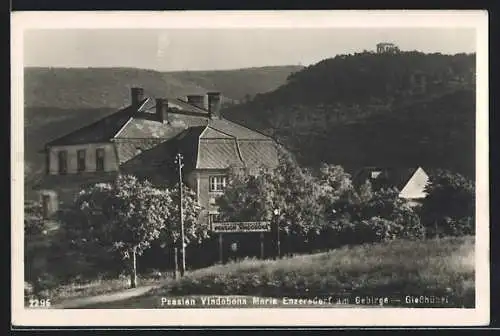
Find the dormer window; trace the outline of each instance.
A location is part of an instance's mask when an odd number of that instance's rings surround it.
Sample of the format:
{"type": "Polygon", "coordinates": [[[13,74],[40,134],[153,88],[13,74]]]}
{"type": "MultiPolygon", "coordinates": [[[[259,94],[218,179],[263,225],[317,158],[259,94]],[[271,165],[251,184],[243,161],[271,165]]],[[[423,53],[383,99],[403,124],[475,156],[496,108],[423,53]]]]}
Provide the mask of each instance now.
{"type": "Polygon", "coordinates": [[[379,177],[381,173],[381,171],[372,171],[371,174],[371,178],[374,179],[375,179],[379,177]]]}

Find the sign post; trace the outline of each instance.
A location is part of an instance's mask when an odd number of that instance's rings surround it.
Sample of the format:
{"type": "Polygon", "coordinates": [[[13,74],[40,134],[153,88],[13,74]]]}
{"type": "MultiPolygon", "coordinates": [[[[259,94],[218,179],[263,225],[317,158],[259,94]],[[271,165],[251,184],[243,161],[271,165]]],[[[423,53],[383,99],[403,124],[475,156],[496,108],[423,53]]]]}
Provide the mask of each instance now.
{"type": "Polygon", "coordinates": [[[223,234],[221,233],[219,233],[219,255],[220,263],[223,264],[223,234]]]}
{"type": "Polygon", "coordinates": [[[212,228],[213,232],[220,233],[241,233],[248,232],[246,233],[255,232],[267,232],[271,231],[270,222],[214,222],[212,228]]]}
{"type": "Polygon", "coordinates": [[[179,215],[180,225],[180,233],[181,255],[181,262],[180,273],[181,277],[184,276],[186,265],[185,258],[186,260],[185,251],[185,234],[184,230],[183,211],[183,196],[182,171],[183,165],[182,161],[183,157],[179,152],[176,156],[176,163],[178,164],[179,180],[179,207],[180,211],[179,215]]]}
{"type": "Polygon", "coordinates": [[[279,209],[275,209],[274,212],[275,217],[276,215],[276,241],[277,247],[276,245],[277,251],[277,257],[278,259],[281,258],[281,249],[280,244],[281,246],[280,237],[280,232],[279,221],[280,211],[279,209]]]}
{"type": "Polygon", "coordinates": [[[245,233],[260,232],[260,255],[261,259],[264,259],[264,232],[271,232],[271,226],[270,222],[266,221],[259,222],[214,222],[212,225],[212,231],[219,234],[219,258],[221,263],[223,263],[223,233],[245,233]]]}
{"type": "Polygon", "coordinates": [[[261,259],[264,259],[264,232],[260,232],[260,255],[261,259]]]}
{"type": "Polygon", "coordinates": [[[174,279],[177,279],[178,275],[178,249],[176,246],[174,249],[174,279]]]}

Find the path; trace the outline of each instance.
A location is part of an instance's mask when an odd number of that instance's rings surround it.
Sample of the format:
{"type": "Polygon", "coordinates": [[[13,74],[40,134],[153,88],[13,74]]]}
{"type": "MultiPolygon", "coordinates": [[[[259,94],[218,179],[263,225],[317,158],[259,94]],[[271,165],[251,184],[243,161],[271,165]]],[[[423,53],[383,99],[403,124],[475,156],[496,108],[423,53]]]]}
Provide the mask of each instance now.
{"type": "Polygon", "coordinates": [[[158,287],[157,285],[150,285],[148,286],[143,286],[135,288],[109,294],[104,294],[95,296],[78,298],[68,299],[60,303],[52,305],[52,309],[78,308],[90,305],[101,304],[125,300],[143,295],[152,289],[158,287]]]}

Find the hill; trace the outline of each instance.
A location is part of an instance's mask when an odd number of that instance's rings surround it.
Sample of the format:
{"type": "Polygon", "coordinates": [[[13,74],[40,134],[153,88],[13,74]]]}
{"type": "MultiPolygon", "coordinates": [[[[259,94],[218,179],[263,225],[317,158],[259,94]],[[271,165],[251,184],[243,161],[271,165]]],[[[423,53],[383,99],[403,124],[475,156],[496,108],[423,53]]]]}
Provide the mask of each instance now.
{"type": "Polygon", "coordinates": [[[430,168],[447,168],[470,176],[474,176],[475,116],[475,55],[461,54],[454,55],[426,54],[418,52],[403,52],[396,54],[378,54],[366,52],[352,55],[342,55],[322,61],[289,76],[286,84],[271,92],[257,95],[251,102],[226,108],[223,112],[225,117],[261,130],[273,136],[295,152],[303,164],[313,166],[320,162],[340,164],[352,171],[362,166],[411,166],[420,165],[430,168]]]}
{"type": "Polygon", "coordinates": [[[25,90],[25,107],[44,107],[69,109],[110,108],[120,108],[129,101],[129,87],[136,85],[143,87],[148,95],[162,97],[178,97],[190,94],[204,93],[210,90],[221,91],[228,102],[239,101],[257,94],[273,90],[285,82],[287,77],[292,73],[301,69],[301,66],[275,66],[243,69],[216,71],[193,71],[167,72],[130,68],[41,68],[31,67],[25,68],[24,80],[25,90]]]}

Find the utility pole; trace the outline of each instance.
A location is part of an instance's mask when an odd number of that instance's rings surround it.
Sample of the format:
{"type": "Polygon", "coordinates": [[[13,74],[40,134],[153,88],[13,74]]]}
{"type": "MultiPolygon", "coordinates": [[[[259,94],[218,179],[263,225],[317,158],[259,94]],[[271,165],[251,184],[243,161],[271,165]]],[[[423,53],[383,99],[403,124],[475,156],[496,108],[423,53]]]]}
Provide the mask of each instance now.
{"type": "Polygon", "coordinates": [[[280,213],[280,209],[276,208],[274,211],[275,218],[276,224],[276,237],[277,259],[281,258],[281,249],[280,244],[281,246],[280,237],[279,219],[280,213]]]}
{"type": "Polygon", "coordinates": [[[186,267],[185,258],[185,241],[184,232],[183,209],[183,192],[182,173],[182,169],[183,165],[182,161],[183,157],[179,152],[176,156],[176,163],[178,164],[179,176],[179,199],[180,229],[181,258],[180,273],[180,277],[184,276],[185,271],[186,267]]]}

